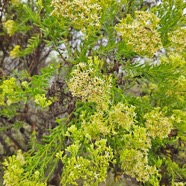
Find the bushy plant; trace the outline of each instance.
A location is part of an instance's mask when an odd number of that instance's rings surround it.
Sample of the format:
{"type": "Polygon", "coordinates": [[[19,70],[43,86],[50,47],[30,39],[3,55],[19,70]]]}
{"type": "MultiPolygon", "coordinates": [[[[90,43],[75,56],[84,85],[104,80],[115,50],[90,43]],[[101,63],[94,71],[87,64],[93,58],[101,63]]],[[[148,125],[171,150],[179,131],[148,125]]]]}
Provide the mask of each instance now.
{"type": "Polygon", "coordinates": [[[106,180],[109,171],[113,173],[117,181],[122,180],[122,175],[126,175],[137,181],[141,185],[149,186],[168,185],[183,185],[186,178],[186,149],[186,107],[186,52],[185,47],[186,19],[185,14],[186,2],[181,0],[164,0],[158,3],[154,1],[120,0],[45,0],[30,1],[12,0],[1,2],[0,27],[0,86],[0,137],[2,160],[4,169],[3,184],[7,186],[42,186],[51,184],[56,185],[98,185],[106,180]]]}

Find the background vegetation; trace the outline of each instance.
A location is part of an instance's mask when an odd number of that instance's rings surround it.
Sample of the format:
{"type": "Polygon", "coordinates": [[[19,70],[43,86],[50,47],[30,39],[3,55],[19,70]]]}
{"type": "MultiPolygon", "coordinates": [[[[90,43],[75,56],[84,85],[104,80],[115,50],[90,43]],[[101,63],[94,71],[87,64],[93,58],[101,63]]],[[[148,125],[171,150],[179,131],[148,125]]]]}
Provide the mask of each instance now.
{"type": "Polygon", "coordinates": [[[186,18],[185,14],[186,2],[182,0],[165,0],[161,2],[137,0],[39,0],[10,0],[12,1],[2,0],[0,4],[0,149],[1,169],[3,176],[3,185],[10,186],[84,185],[114,184],[106,178],[113,174],[115,184],[130,185],[126,180],[132,179],[134,184],[147,186],[154,185],[181,186],[185,184],[186,176],[186,107],[186,18]]]}

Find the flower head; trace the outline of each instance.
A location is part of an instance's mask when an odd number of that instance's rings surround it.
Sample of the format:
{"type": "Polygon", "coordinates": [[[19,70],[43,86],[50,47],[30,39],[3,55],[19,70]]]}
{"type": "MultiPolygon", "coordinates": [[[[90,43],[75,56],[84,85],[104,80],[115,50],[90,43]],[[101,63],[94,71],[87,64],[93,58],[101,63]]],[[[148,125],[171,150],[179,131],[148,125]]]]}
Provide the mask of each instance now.
{"type": "Polygon", "coordinates": [[[121,23],[117,24],[115,28],[117,32],[121,35],[123,40],[131,50],[138,54],[142,56],[152,57],[158,50],[162,48],[162,44],[161,42],[160,35],[157,31],[156,29],[158,25],[159,20],[154,14],[142,11],[136,11],[135,14],[135,18],[132,18],[131,15],[127,15],[127,17],[126,18],[121,20],[121,23]]]}
{"type": "Polygon", "coordinates": [[[16,25],[14,21],[13,20],[9,20],[5,22],[4,25],[4,26],[7,31],[7,32],[10,36],[14,35],[14,34],[16,31],[16,25]]]}
{"type": "Polygon", "coordinates": [[[171,119],[170,119],[163,114],[160,110],[160,108],[155,108],[155,109],[148,113],[144,115],[144,117],[146,120],[145,124],[147,131],[148,135],[153,138],[158,138],[156,137],[162,138],[166,138],[170,132],[172,128],[172,124],[171,119]]]}
{"type": "Polygon", "coordinates": [[[69,20],[72,25],[75,29],[79,29],[83,31],[85,31],[85,29],[89,29],[88,30],[100,28],[100,24],[99,22],[101,10],[102,9],[100,5],[95,1],[89,0],[72,0],[74,1],[68,0],[53,0],[52,3],[52,5],[54,8],[52,15],[56,15],[57,17],[61,17],[66,19],[69,20]]]}
{"type": "Polygon", "coordinates": [[[171,41],[171,45],[170,47],[178,52],[182,52],[186,51],[186,36],[185,38],[186,32],[186,28],[182,28],[181,26],[181,28],[172,32],[168,34],[169,40],[171,41]]]}
{"type": "Polygon", "coordinates": [[[19,57],[21,53],[20,47],[21,49],[20,45],[17,45],[13,48],[14,49],[10,51],[10,56],[13,58],[19,57]]]}

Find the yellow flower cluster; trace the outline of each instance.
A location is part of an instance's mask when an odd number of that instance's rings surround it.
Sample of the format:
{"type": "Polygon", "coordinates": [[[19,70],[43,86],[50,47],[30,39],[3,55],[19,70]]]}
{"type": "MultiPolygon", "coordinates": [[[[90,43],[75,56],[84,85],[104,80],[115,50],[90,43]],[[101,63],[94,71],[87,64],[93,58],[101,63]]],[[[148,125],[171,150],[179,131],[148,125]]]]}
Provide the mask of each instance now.
{"type": "Polygon", "coordinates": [[[142,153],[140,150],[130,149],[126,149],[121,152],[121,157],[122,164],[121,166],[125,173],[137,179],[137,181],[145,182],[149,180],[150,176],[156,173],[157,172],[156,168],[148,165],[148,158],[146,153],[142,153]]]}
{"type": "Polygon", "coordinates": [[[56,156],[58,158],[63,162],[64,166],[62,180],[62,185],[78,185],[77,181],[79,178],[83,180],[83,185],[88,186],[98,185],[99,182],[103,182],[104,181],[107,174],[108,167],[113,158],[113,153],[111,148],[107,146],[107,140],[105,139],[100,139],[95,142],[95,144],[91,143],[90,146],[86,147],[87,154],[84,156],[80,153],[79,152],[82,147],[83,144],[77,142],[67,147],[66,150],[68,153],[63,156],[62,157],[63,152],[62,151],[57,153],[56,156]]]}
{"type": "MultiPolygon", "coordinates": [[[[84,112],[82,112],[80,116],[82,124],[82,126],[86,134],[90,135],[91,138],[94,139],[98,138],[100,135],[101,134],[105,136],[111,134],[117,135],[118,130],[123,129],[124,129],[128,131],[134,126],[135,119],[134,121],[135,115],[134,108],[133,106],[129,107],[127,105],[120,103],[116,104],[118,105],[114,105],[109,109],[108,107],[107,110],[99,110],[90,116],[89,120],[88,121],[85,119],[86,117],[84,112]],[[107,112],[106,116],[105,113],[105,112],[107,112]]],[[[143,142],[140,143],[147,143],[142,140],[143,142]]]]}
{"type": "Polygon", "coordinates": [[[164,55],[161,59],[161,63],[164,64],[170,64],[176,68],[177,67],[182,67],[183,65],[183,68],[186,64],[186,61],[183,56],[177,53],[170,53],[169,56],[165,57],[164,55]]]}
{"type": "MultiPolygon", "coordinates": [[[[100,134],[107,135],[110,133],[109,127],[108,126],[106,122],[105,123],[105,118],[103,116],[103,112],[96,112],[96,113],[90,116],[90,118],[89,122],[86,122],[83,118],[82,124],[83,130],[84,128],[85,133],[90,135],[92,139],[94,139],[100,136],[100,134]]],[[[86,117],[81,117],[84,118],[86,117]]]]}
{"type": "Polygon", "coordinates": [[[35,103],[36,103],[42,107],[43,108],[47,107],[52,104],[52,101],[47,99],[45,96],[45,94],[39,95],[41,94],[37,94],[35,97],[35,103]]]}
{"type": "Polygon", "coordinates": [[[7,80],[4,80],[2,86],[1,84],[0,89],[2,89],[2,93],[0,95],[0,105],[4,105],[5,97],[6,95],[7,100],[7,104],[10,105],[13,103],[17,102],[17,97],[16,99],[15,91],[17,88],[16,80],[15,78],[11,78],[7,80]]]}
{"type": "Polygon", "coordinates": [[[72,93],[73,96],[80,97],[84,103],[86,101],[90,102],[94,102],[97,103],[97,107],[101,109],[107,109],[108,107],[109,102],[110,98],[111,78],[100,74],[99,78],[96,74],[96,70],[100,69],[96,69],[101,62],[102,64],[102,61],[99,62],[97,58],[94,58],[94,60],[89,60],[89,64],[88,65],[84,63],[79,63],[76,67],[72,72],[73,77],[69,80],[68,85],[69,88],[72,93]]]}
{"type": "Polygon", "coordinates": [[[19,57],[21,52],[20,47],[21,49],[20,45],[15,45],[15,46],[10,52],[10,56],[13,58],[19,57]]]}
{"type": "Polygon", "coordinates": [[[178,52],[182,52],[186,51],[186,36],[185,38],[186,32],[186,28],[181,28],[179,29],[174,31],[168,34],[169,39],[171,42],[171,48],[175,49],[178,52]]]}
{"type": "Polygon", "coordinates": [[[13,20],[9,20],[5,22],[4,25],[4,26],[7,31],[8,35],[12,36],[12,34],[13,36],[16,31],[16,25],[14,21],[13,20]]]}
{"type": "Polygon", "coordinates": [[[162,45],[160,35],[157,31],[156,29],[158,26],[159,19],[152,13],[141,11],[136,11],[135,14],[135,19],[132,18],[131,15],[127,15],[127,17],[126,18],[121,20],[121,23],[117,24],[115,28],[118,33],[122,36],[122,38],[129,48],[133,51],[139,55],[143,56],[152,57],[158,50],[162,48],[162,45]]]}
{"type": "Polygon", "coordinates": [[[109,112],[109,119],[108,117],[109,123],[110,125],[115,127],[117,128],[121,127],[127,130],[131,130],[129,129],[134,125],[135,111],[134,112],[135,108],[134,106],[129,107],[123,104],[123,103],[119,103],[116,105],[112,106],[110,111],[109,112]]]}
{"type": "Polygon", "coordinates": [[[150,176],[157,173],[156,168],[149,165],[148,162],[148,152],[151,147],[151,140],[149,136],[148,135],[148,131],[146,128],[134,125],[131,129],[129,134],[125,134],[123,137],[124,143],[125,141],[125,146],[124,150],[121,151],[121,153],[120,157],[122,165],[121,166],[124,171],[124,173],[129,175],[137,179],[138,181],[145,182],[149,180],[150,176]]]}
{"type": "Polygon", "coordinates": [[[90,30],[92,29],[96,29],[100,27],[100,23],[99,21],[102,7],[95,1],[97,0],[53,0],[52,3],[52,5],[54,8],[52,15],[55,15],[59,17],[62,17],[70,21],[70,22],[75,29],[79,29],[83,31],[85,31],[86,28],[90,30]]]}
{"type": "Polygon", "coordinates": [[[133,148],[131,149],[141,150],[143,152],[148,152],[148,151],[151,147],[151,140],[148,135],[147,132],[146,128],[137,126],[133,126],[134,129],[129,132],[131,133],[124,135],[125,143],[126,148],[128,149],[133,148]]]}
{"type": "Polygon", "coordinates": [[[13,155],[13,156],[8,158],[8,160],[5,160],[5,162],[3,164],[6,168],[4,172],[4,177],[3,175],[4,180],[3,184],[6,186],[14,186],[16,185],[29,186],[33,185],[38,186],[46,186],[46,183],[42,183],[38,181],[39,179],[38,177],[39,171],[36,171],[34,174],[34,179],[36,180],[31,181],[23,178],[24,170],[23,166],[24,166],[26,162],[25,161],[24,157],[21,151],[19,150],[17,153],[17,155],[13,155]]]}
{"type": "Polygon", "coordinates": [[[166,138],[170,132],[172,128],[172,124],[171,119],[170,119],[167,117],[161,112],[159,107],[157,107],[149,113],[145,114],[144,117],[146,119],[145,124],[147,131],[147,135],[148,133],[149,137],[155,138],[159,137],[160,138],[166,138]]]}

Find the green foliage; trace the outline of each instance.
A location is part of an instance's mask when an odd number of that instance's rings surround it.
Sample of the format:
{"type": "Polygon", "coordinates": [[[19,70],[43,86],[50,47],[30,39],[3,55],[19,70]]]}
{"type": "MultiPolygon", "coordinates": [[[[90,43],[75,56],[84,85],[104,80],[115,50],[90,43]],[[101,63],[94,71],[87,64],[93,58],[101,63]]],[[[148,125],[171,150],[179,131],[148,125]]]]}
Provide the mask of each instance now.
{"type": "Polygon", "coordinates": [[[0,87],[1,93],[1,99],[0,106],[2,106],[2,110],[0,111],[0,115],[12,118],[16,113],[16,109],[20,107],[25,103],[32,99],[37,104],[44,108],[50,105],[55,98],[50,97],[49,99],[45,96],[49,83],[50,78],[55,74],[56,68],[53,64],[50,65],[41,70],[41,75],[34,75],[36,76],[29,77],[30,81],[24,81],[20,82],[16,81],[16,78],[12,77],[9,79],[3,81],[0,87]]]}
{"type": "Polygon", "coordinates": [[[163,0],[161,4],[153,9],[153,10],[157,15],[160,19],[160,29],[163,44],[165,44],[166,45],[168,41],[167,39],[168,33],[180,27],[185,26],[186,22],[186,18],[184,14],[183,16],[183,11],[186,7],[186,2],[185,2],[181,0],[163,0]]]}
{"type": "Polygon", "coordinates": [[[106,178],[109,171],[126,175],[138,181],[139,184],[148,186],[169,185],[183,185],[186,177],[185,172],[186,118],[186,96],[185,91],[186,83],[185,16],[183,12],[186,6],[185,2],[178,0],[163,1],[158,5],[149,4],[145,1],[111,0],[49,0],[27,1],[23,2],[13,0],[4,4],[2,26],[0,37],[1,44],[0,49],[0,57],[2,61],[0,68],[0,133],[8,138],[5,142],[0,138],[2,145],[9,156],[4,162],[4,185],[43,186],[49,184],[55,179],[57,185],[98,185],[102,182],[106,182],[106,178]],[[25,146],[21,148],[15,133],[22,135],[25,146]],[[8,150],[9,141],[13,142],[16,147],[12,152],[8,150]],[[57,57],[51,56],[52,52],[57,53],[57,57]]]}

